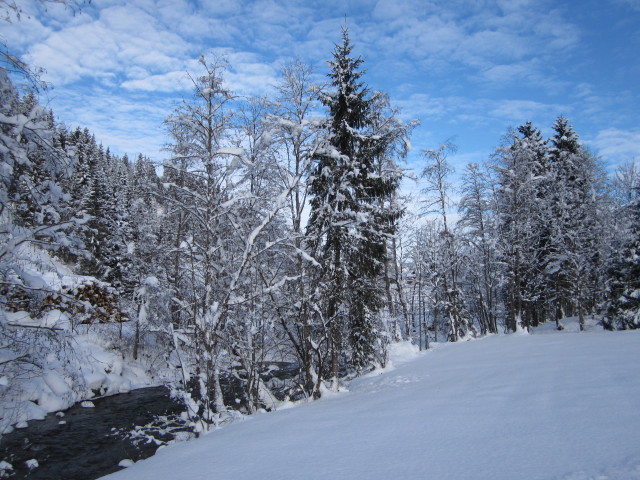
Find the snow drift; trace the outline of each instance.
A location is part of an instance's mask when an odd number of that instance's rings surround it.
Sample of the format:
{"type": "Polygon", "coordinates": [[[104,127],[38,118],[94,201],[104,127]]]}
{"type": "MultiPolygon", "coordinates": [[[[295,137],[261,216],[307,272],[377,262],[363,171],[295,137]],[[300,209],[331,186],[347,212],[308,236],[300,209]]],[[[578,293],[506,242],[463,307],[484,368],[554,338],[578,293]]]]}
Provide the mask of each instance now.
{"type": "Polygon", "coordinates": [[[351,382],[349,391],[301,407],[254,416],[191,442],[169,446],[153,457],[107,477],[114,480],[208,479],[324,479],[328,478],[369,479],[409,478],[498,480],[529,479],[587,480],[640,479],[640,373],[637,368],[640,358],[640,331],[493,336],[470,342],[440,345],[410,361],[395,359],[394,367],[351,382]]]}

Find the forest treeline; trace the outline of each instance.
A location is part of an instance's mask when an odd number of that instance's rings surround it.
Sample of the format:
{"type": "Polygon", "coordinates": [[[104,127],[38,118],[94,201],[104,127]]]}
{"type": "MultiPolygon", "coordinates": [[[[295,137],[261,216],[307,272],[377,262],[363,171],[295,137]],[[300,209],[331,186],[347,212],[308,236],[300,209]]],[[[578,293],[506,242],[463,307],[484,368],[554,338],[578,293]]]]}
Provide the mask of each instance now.
{"type": "MultiPolygon", "coordinates": [[[[370,90],[363,80],[362,59],[353,56],[347,30],[333,52],[326,86],[313,84],[311,68],[298,61],[285,66],[273,97],[243,98],[225,88],[225,60],[200,57],[201,72],[192,74],[193,94],[165,118],[168,159],[160,165],[141,155],[134,159],[112,154],[86,128],[69,129],[39,104],[36,92],[19,93],[5,71],[0,71],[0,181],[0,301],[3,311],[28,311],[35,318],[54,307],[73,313],[73,323],[112,322],[121,324],[119,346],[125,355],[172,363],[181,373],[179,391],[194,420],[207,429],[228,412],[223,379],[233,377],[242,392],[239,407],[249,413],[270,405],[273,395],[263,378],[270,361],[285,361],[300,368],[284,389],[290,398],[317,397],[349,376],[386,362],[389,343],[408,339],[426,349],[431,341],[456,341],[489,333],[510,332],[554,321],[560,329],[565,317],[594,318],[610,329],[639,328],[640,300],[638,170],[630,163],[608,177],[596,157],[582,146],[568,119],[558,116],[547,139],[530,121],[506,133],[501,146],[482,164],[469,164],[461,175],[461,191],[453,191],[448,157],[454,147],[448,144],[422,152],[424,189],[419,199],[406,199],[400,190],[411,132],[417,122],[402,122],[386,93],[370,90]],[[96,279],[82,291],[54,291],[32,271],[38,260],[26,245],[45,250],[78,274],[96,279]]],[[[0,330],[4,350],[15,352],[0,364],[2,376],[15,375],[37,348],[19,326],[9,325],[3,313],[0,330]]]]}

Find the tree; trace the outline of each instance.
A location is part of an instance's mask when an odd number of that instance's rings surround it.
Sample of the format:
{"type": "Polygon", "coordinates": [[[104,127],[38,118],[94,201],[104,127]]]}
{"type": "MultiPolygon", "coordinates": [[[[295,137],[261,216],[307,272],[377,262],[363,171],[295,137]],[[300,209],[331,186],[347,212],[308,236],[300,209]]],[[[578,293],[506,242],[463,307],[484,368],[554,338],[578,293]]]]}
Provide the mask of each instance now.
{"type": "Polygon", "coordinates": [[[619,253],[614,258],[609,268],[610,282],[610,298],[604,323],[606,328],[623,330],[640,328],[640,201],[637,196],[627,206],[631,220],[629,236],[619,253]]]}
{"type": "Polygon", "coordinates": [[[560,116],[553,125],[554,133],[550,140],[549,157],[553,174],[552,213],[553,218],[549,252],[546,271],[553,276],[554,289],[557,314],[556,319],[566,314],[579,316],[580,328],[583,329],[586,314],[591,313],[602,298],[603,290],[599,285],[604,277],[600,274],[603,265],[600,246],[601,238],[602,205],[604,196],[602,189],[602,174],[593,155],[582,147],[577,134],[566,118],[560,116]]]}
{"type": "MultiPolygon", "coordinates": [[[[432,260],[431,256],[437,249],[431,248],[432,244],[431,240],[435,237],[434,230],[435,222],[430,221],[425,225],[418,227],[413,226],[410,230],[408,264],[410,271],[407,281],[410,290],[408,294],[410,301],[411,319],[410,338],[414,339],[417,333],[419,347],[422,351],[424,342],[425,349],[429,349],[429,329],[427,322],[428,315],[426,286],[429,282],[429,271],[432,260]]],[[[433,330],[436,342],[438,333],[435,309],[431,309],[434,316],[433,330]]]]}
{"type": "Polygon", "coordinates": [[[192,368],[184,362],[186,396],[191,396],[186,403],[195,402],[191,414],[205,430],[226,411],[220,384],[220,371],[225,353],[220,341],[220,331],[225,320],[220,314],[221,309],[226,314],[226,305],[220,305],[225,294],[224,281],[228,275],[219,275],[230,267],[225,264],[236,246],[234,239],[229,237],[233,220],[225,222],[227,215],[235,215],[229,209],[234,203],[225,203],[231,199],[229,188],[233,183],[229,168],[231,153],[227,150],[230,131],[231,112],[228,105],[234,97],[223,85],[224,63],[217,61],[210,63],[202,56],[200,61],[204,74],[192,79],[194,86],[194,99],[189,102],[185,101],[165,122],[173,143],[168,147],[173,156],[164,166],[166,174],[166,194],[162,197],[171,210],[170,217],[173,233],[170,243],[174,258],[173,284],[174,292],[174,311],[181,311],[177,324],[187,332],[192,332],[191,340],[184,347],[191,349],[192,368]]]}
{"type": "Polygon", "coordinates": [[[448,177],[453,171],[447,161],[448,152],[455,152],[455,147],[450,143],[445,143],[435,150],[428,150],[424,152],[428,163],[421,174],[426,181],[426,186],[423,191],[427,196],[427,212],[439,214],[442,224],[442,230],[439,235],[441,240],[437,248],[440,254],[433,266],[434,287],[440,291],[434,293],[436,300],[435,309],[441,312],[446,320],[449,340],[456,341],[470,333],[474,332],[473,324],[470,320],[465,307],[458,277],[462,258],[457,254],[456,239],[453,232],[449,227],[447,215],[451,185],[448,182],[448,177]]]}
{"type": "Polygon", "coordinates": [[[626,162],[616,169],[613,180],[613,200],[620,206],[625,209],[635,201],[636,201],[640,193],[640,168],[637,162],[626,162]]]}
{"type": "Polygon", "coordinates": [[[200,62],[204,70],[201,76],[194,78],[194,99],[183,103],[166,122],[173,143],[169,147],[173,155],[165,165],[164,193],[157,196],[167,205],[169,230],[174,225],[168,244],[173,253],[174,303],[179,323],[172,333],[176,350],[180,352],[185,375],[183,395],[195,420],[204,429],[224,418],[226,411],[221,382],[223,377],[239,382],[244,392],[243,405],[249,413],[271,403],[270,395],[260,376],[261,365],[274,341],[271,335],[271,328],[280,309],[277,294],[288,281],[281,268],[286,256],[283,245],[290,238],[283,234],[282,212],[291,193],[297,188],[302,174],[288,175],[284,187],[275,182],[285,173],[275,161],[265,114],[269,107],[262,101],[251,101],[240,107],[223,83],[224,63],[219,61],[209,62],[203,57],[200,62]]]}
{"type": "Polygon", "coordinates": [[[39,271],[35,258],[46,258],[45,250],[52,254],[70,251],[77,254],[82,251],[82,243],[72,231],[86,222],[85,218],[76,214],[70,207],[68,194],[62,186],[72,170],[74,161],[55,144],[55,127],[52,114],[39,105],[35,94],[20,96],[4,70],[0,68],[0,347],[3,359],[0,363],[0,377],[5,379],[0,395],[6,423],[12,416],[11,402],[5,403],[13,389],[20,390],[21,380],[41,375],[43,367],[68,347],[65,337],[52,329],[36,327],[24,328],[9,323],[5,311],[28,311],[34,319],[43,313],[47,298],[51,298],[53,288],[39,271]]]}
{"type": "MultiPolygon", "coordinates": [[[[112,169],[112,158],[104,149],[101,144],[95,148],[91,148],[88,160],[88,187],[84,194],[80,204],[82,211],[90,217],[83,235],[84,242],[90,254],[87,258],[81,258],[81,268],[83,273],[107,281],[119,280],[113,276],[112,270],[116,262],[115,257],[118,246],[113,241],[118,228],[116,218],[118,212],[114,197],[114,181],[112,169]]],[[[119,187],[125,190],[126,184],[119,187]]]]}
{"type": "Polygon", "coordinates": [[[468,269],[468,275],[472,289],[471,295],[477,299],[475,303],[482,334],[497,333],[498,269],[496,256],[494,220],[491,214],[490,191],[489,179],[476,163],[467,166],[463,174],[462,185],[462,197],[459,204],[461,217],[457,225],[465,242],[469,245],[471,265],[468,269]]]}
{"type": "Polygon", "coordinates": [[[84,224],[87,220],[82,216],[75,216],[70,212],[69,197],[62,187],[63,182],[72,169],[72,160],[60,149],[56,147],[53,140],[54,132],[50,114],[41,107],[33,95],[21,99],[4,70],[0,70],[0,157],[2,167],[0,173],[0,286],[6,290],[18,289],[29,295],[42,289],[43,285],[31,283],[31,277],[21,266],[20,256],[25,254],[24,245],[35,245],[55,251],[67,249],[78,253],[82,248],[82,242],[72,234],[72,227],[84,224]]]}
{"type": "Polygon", "coordinates": [[[540,299],[540,269],[542,262],[540,247],[546,234],[543,223],[545,204],[540,198],[545,179],[544,171],[545,151],[544,142],[538,130],[533,128],[530,124],[525,124],[516,131],[509,132],[506,145],[497,150],[493,168],[497,175],[496,204],[495,208],[498,216],[498,246],[501,260],[505,266],[506,282],[504,293],[507,312],[507,328],[512,331],[521,328],[528,328],[534,324],[540,299]]]}
{"type": "Polygon", "coordinates": [[[308,183],[307,179],[311,172],[312,161],[318,144],[318,137],[322,127],[321,122],[311,116],[316,106],[319,88],[311,82],[312,70],[298,59],[283,68],[281,79],[277,86],[278,95],[274,103],[274,114],[269,118],[281,166],[280,185],[286,186],[290,178],[300,177],[300,181],[292,191],[288,199],[289,225],[291,240],[291,259],[289,263],[289,274],[296,279],[285,286],[285,294],[299,301],[284,303],[280,308],[280,323],[302,367],[302,386],[305,394],[318,398],[320,394],[323,364],[325,359],[321,346],[323,333],[322,326],[312,322],[312,308],[310,296],[313,290],[308,277],[310,256],[304,250],[304,224],[307,214],[308,183]]]}
{"type": "Polygon", "coordinates": [[[341,45],[336,45],[329,75],[334,92],[322,95],[321,99],[329,110],[326,141],[316,152],[316,163],[311,181],[311,210],[307,231],[310,250],[319,263],[317,289],[315,297],[322,320],[328,331],[332,362],[331,375],[337,380],[341,360],[345,360],[345,352],[351,351],[346,364],[361,368],[373,359],[378,338],[377,313],[383,305],[384,292],[380,290],[380,281],[386,259],[386,238],[393,232],[399,213],[381,205],[380,200],[391,198],[398,187],[398,178],[379,175],[376,169],[376,159],[386,151],[387,145],[384,138],[378,136],[372,116],[379,94],[371,95],[360,79],[364,72],[359,70],[363,59],[350,57],[352,49],[347,30],[343,28],[341,45]]]}
{"type": "MultiPolygon", "coordinates": [[[[395,188],[389,195],[378,197],[378,207],[386,211],[393,220],[386,232],[385,255],[387,260],[384,264],[384,269],[383,273],[387,304],[386,310],[392,325],[386,325],[393,330],[386,333],[387,337],[394,341],[399,341],[403,336],[399,325],[404,321],[406,338],[410,338],[408,331],[410,321],[407,301],[405,297],[402,282],[402,275],[398,253],[401,249],[400,221],[405,211],[404,203],[406,199],[399,194],[399,189],[395,188]]],[[[418,120],[413,120],[406,123],[399,120],[399,109],[392,106],[388,95],[378,92],[375,96],[371,113],[372,123],[372,131],[378,137],[382,144],[379,152],[376,156],[375,166],[377,175],[388,180],[398,186],[405,174],[398,162],[405,159],[411,148],[409,138],[413,129],[420,124],[418,120]]]]}

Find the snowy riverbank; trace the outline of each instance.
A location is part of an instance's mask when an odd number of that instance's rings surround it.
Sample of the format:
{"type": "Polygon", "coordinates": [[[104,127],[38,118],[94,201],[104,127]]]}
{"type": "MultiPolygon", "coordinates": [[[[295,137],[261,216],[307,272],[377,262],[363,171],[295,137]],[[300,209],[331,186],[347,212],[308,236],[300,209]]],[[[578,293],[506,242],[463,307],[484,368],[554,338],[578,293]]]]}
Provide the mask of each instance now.
{"type": "MultiPolygon", "coordinates": [[[[46,307],[37,317],[25,310],[0,309],[0,322],[3,328],[3,347],[0,351],[0,365],[4,366],[0,374],[0,436],[16,428],[25,428],[30,420],[41,420],[49,413],[67,409],[76,403],[94,398],[128,392],[133,389],[162,384],[175,378],[175,373],[156,351],[141,352],[138,362],[129,354],[135,327],[133,322],[101,322],[98,317],[105,312],[97,305],[83,299],[82,289],[92,288],[104,289],[98,293],[109,292],[109,287],[94,278],[74,274],[71,269],[44,251],[29,245],[22,245],[16,252],[21,259],[21,274],[30,287],[48,293],[51,302],[41,301],[46,307]],[[64,300],[72,297],[71,305],[64,305],[64,300]],[[62,299],[59,306],[54,299],[62,299]]],[[[95,292],[88,292],[93,294],[90,300],[97,301],[95,292]]],[[[17,297],[13,306],[21,306],[17,297]]]]}

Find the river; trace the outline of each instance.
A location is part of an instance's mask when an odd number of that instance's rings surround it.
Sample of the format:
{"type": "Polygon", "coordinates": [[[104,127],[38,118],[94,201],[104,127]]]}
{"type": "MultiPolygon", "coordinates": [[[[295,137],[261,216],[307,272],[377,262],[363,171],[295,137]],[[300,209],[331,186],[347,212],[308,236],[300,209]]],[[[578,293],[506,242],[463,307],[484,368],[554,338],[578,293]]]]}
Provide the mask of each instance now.
{"type": "Polygon", "coordinates": [[[158,447],[157,442],[137,439],[131,433],[136,426],[148,426],[143,433],[154,435],[160,443],[172,440],[173,435],[154,421],[159,415],[175,421],[169,423],[169,431],[187,431],[177,416],[183,408],[170,398],[168,389],[164,387],[151,387],[92,401],[95,407],[88,408],[76,405],[65,411],[63,416],[51,414],[41,421],[32,421],[27,428],[16,430],[0,438],[0,458],[12,464],[14,469],[12,479],[55,480],[91,480],[119,470],[119,462],[125,459],[136,461],[153,455],[158,447]],[[26,462],[35,459],[38,464],[37,468],[29,469],[26,462]]]}
{"type": "MultiPolygon", "coordinates": [[[[63,416],[51,413],[43,420],[29,422],[29,427],[4,435],[0,440],[0,460],[5,460],[14,466],[12,479],[47,480],[92,480],[123,468],[117,465],[123,460],[137,461],[154,455],[159,445],[171,440],[177,435],[191,435],[190,431],[178,417],[185,407],[172,400],[166,387],[151,387],[93,400],[94,408],[81,407],[80,403],[63,412],[63,416]],[[27,462],[36,459],[38,466],[30,469],[27,462]],[[157,422],[158,417],[166,417],[164,421],[157,422]],[[147,441],[150,435],[158,441],[147,441]]],[[[285,362],[270,362],[265,364],[261,377],[278,399],[282,400],[286,395],[298,399],[286,385],[299,375],[300,369],[296,364],[285,362]]],[[[222,385],[226,404],[242,407],[236,400],[243,397],[243,390],[238,375],[222,377],[222,385]]]]}

